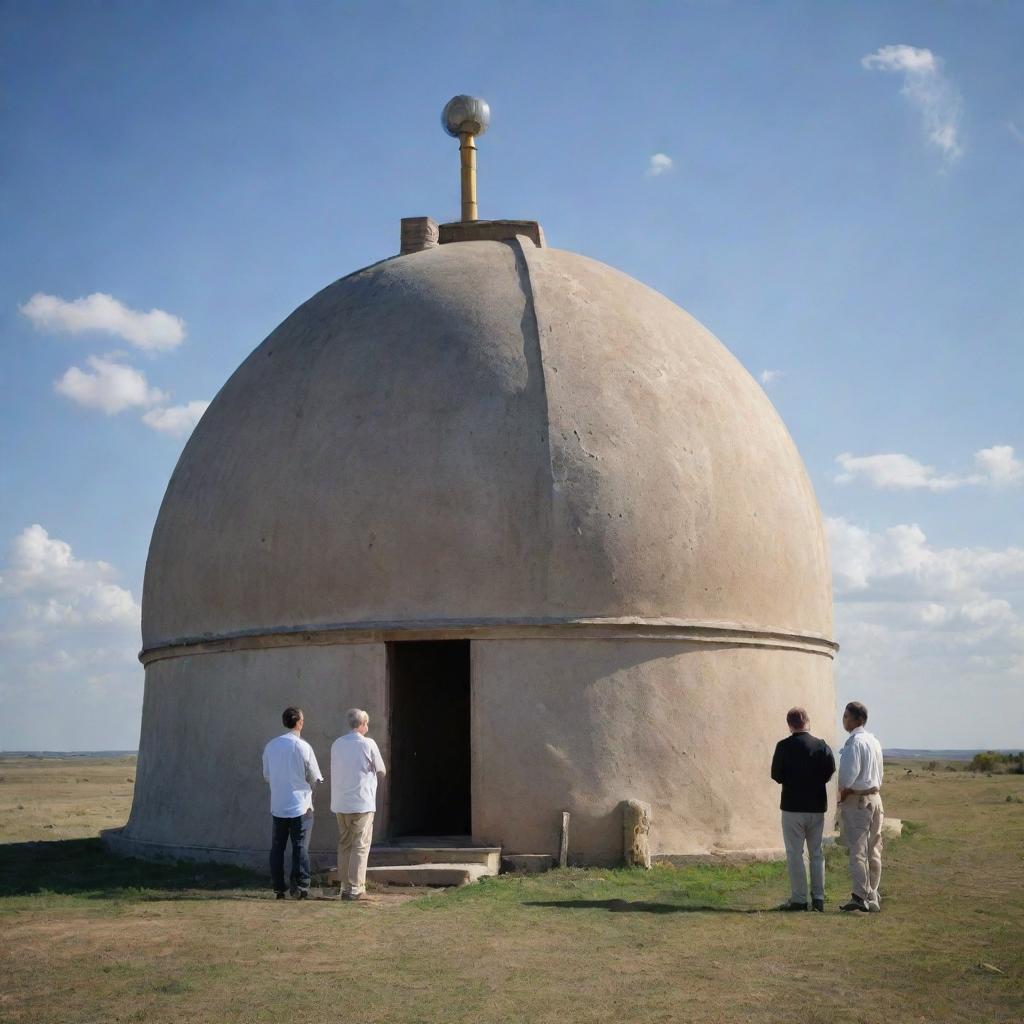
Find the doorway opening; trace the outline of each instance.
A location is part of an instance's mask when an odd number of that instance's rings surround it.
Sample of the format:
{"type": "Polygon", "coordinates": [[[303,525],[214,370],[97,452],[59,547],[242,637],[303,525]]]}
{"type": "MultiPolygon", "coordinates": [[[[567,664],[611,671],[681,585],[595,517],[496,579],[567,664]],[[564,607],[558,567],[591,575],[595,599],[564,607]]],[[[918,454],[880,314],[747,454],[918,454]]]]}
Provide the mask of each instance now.
{"type": "Polygon", "coordinates": [[[470,695],[470,641],[453,641],[404,641],[387,643],[390,721],[390,831],[392,836],[470,836],[471,828],[470,695]]]}

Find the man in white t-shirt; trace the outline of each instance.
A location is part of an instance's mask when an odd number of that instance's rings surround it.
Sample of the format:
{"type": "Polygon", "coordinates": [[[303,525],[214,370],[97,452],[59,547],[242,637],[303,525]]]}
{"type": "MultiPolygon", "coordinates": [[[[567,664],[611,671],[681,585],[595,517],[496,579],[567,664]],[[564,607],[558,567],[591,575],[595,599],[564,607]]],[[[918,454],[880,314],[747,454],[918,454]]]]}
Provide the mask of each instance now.
{"type": "Polygon", "coordinates": [[[341,888],[341,897],[345,900],[360,900],[365,892],[365,877],[372,836],[378,778],[385,776],[385,766],[378,747],[374,740],[366,736],[369,718],[364,710],[353,708],[347,712],[348,733],[336,739],[331,748],[331,779],[332,793],[331,808],[336,814],[340,833],[337,870],[341,888]]]}
{"type": "Polygon", "coordinates": [[[290,706],[283,711],[282,720],[288,731],[267,742],[263,752],[263,775],[271,787],[272,838],[270,865],[273,886],[279,900],[285,899],[284,864],[285,847],[290,838],[292,846],[291,895],[300,899],[308,898],[310,879],[309,847],[313,822],[312,782],[323,783],[323,778],[310,743],[300,739],[305,717],[299,707],[290,706]]]}
{"type": "Polygon", "coordinates": [[[879,886],[881,874],[882,832],[884,813],[880,792],[883,779],[883,753],[878,739],[865,729],[868,715],[867,709],[861,702],[851,701],[846,705],[842,721],[849,736],[841,752],[838,775],[839,799],[843,837],[849,848],[849,864],[852,886],[851,900],[839,909],[849,912],[876,912],[880,910],[879,886]]]}

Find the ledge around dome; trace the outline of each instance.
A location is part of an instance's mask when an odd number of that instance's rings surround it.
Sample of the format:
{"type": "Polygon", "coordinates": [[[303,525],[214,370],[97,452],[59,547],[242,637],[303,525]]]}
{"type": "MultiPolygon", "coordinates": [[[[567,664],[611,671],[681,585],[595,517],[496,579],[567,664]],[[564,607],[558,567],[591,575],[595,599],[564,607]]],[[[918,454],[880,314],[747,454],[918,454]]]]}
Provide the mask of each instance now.
{"type": "Polygon", "coordinates": [[[144,665],[167,658],[268,648],[401,641],[467,639],[527,639],[564,640],[599,639],[681,641],[776,648],[807,652],[833,659],[840,646],[827,636],[770,627],[756,627],[745,624],[658,618],[627,617],[623,618],[576,618],[537,620],[459,620],[363,622],[292,626],[237,631],[232,633],[176,638],[145,647],[138,656],[144,665]]]}

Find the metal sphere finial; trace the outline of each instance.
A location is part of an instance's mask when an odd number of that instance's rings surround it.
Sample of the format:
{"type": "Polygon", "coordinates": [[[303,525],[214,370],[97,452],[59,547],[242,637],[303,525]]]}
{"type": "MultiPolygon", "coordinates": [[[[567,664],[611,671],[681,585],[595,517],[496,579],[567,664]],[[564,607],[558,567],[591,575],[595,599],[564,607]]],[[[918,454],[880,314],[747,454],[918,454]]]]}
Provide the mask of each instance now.
{"type": "Polygon", "coordinates": [[[490,122],[490,111],[488,103],[481,98],[465,95],[457,95],[446,104],[442,112],[441,121],[443,128],[450,136],[457,137],[464,135],[476,136],[484,134],[490,122]]]}

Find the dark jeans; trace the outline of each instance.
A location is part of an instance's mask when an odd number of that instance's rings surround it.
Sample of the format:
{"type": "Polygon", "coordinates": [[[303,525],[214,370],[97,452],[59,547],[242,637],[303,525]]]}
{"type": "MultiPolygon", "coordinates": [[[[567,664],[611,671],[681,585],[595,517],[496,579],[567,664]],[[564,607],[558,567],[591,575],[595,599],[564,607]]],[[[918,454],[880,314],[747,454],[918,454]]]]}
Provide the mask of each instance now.
{"type": "Polygon", "coordinates": [[[285,846],[290,838],[292,846],[291,890],[308,891],[310,883],[310,871],[309,848],[314,817],[311,813],[303,816],[288,818],[273,816],[272,843],[270,854],[270,866],[273,888],[278,893],[286,891],[284,876],[284,860],[285,846]]]}

